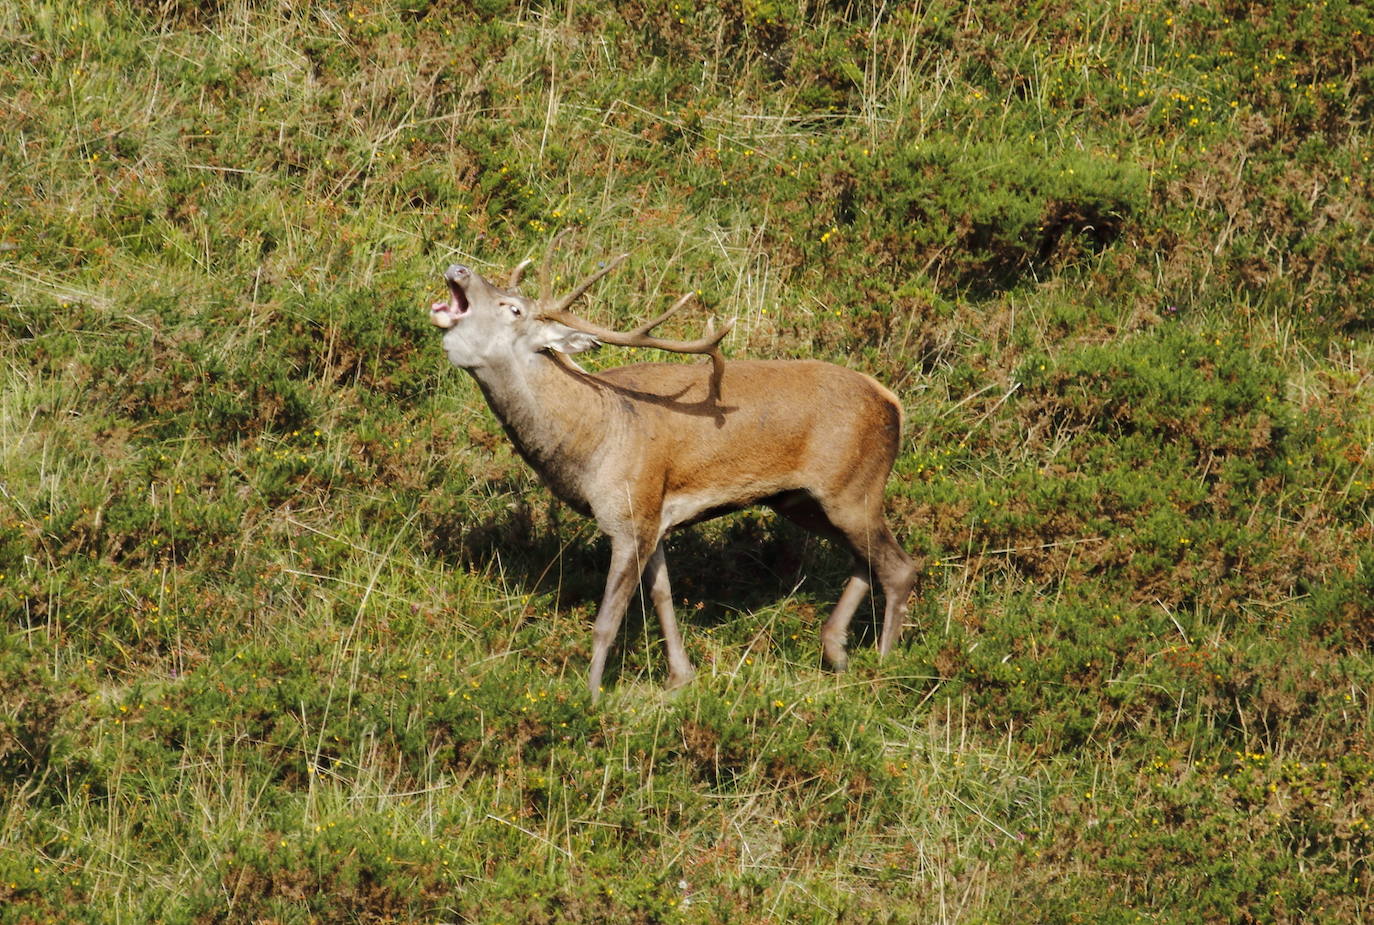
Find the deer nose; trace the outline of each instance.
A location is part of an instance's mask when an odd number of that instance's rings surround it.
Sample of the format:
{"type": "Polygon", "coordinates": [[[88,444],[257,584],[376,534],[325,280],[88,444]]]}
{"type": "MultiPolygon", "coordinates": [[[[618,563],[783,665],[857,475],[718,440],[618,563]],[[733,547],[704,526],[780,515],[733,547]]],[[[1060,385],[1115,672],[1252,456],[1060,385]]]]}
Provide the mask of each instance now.
{"type": "Polygon", "coordinates": [[[454,264],[448,267],[444,275],[446,280],[450,282],[457,283],[467,278],[471,275],[471,271],[466,266],[454,264]]]}

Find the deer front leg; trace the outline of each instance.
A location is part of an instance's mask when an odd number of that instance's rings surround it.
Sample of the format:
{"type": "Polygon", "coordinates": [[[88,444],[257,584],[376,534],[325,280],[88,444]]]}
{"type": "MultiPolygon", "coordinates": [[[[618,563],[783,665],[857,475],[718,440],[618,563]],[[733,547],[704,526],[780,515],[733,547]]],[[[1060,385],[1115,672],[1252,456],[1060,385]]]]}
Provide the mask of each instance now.
{"type": "Polygon", "coordinates": [[[612,537],[611,563],[603,596],[593,628],[593,649],[588,681],[589,690],[593,704],[599,699],[604,668],[630,599],[645,567],[650,546],[632,538],[612,537]]]}
{"type": "Polygon", "coordinates": [[[645,573],[649,593],[659,620],[667,653],[669,673],[665,686],[671,690],[685,685],[693,679],[695,671],[685,650],[675,617],[663,543],[661,540],[650,557],[645,573]]]}

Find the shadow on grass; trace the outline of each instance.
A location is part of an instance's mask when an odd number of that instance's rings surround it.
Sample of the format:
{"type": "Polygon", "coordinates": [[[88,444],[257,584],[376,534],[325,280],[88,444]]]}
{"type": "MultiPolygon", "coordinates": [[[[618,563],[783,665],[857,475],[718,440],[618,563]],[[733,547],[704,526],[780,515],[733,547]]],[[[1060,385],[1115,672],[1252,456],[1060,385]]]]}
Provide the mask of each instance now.
{"type": "MultiPolygon", "coordinates": [[[[773,606],[800,593],[817,608],[816,631],[835,603],[849,575],[852,560],[849,552],[768,512],[750,510],[674,532],[667,539],[668,568],[680,624],[692,627],[708,627],[736,621],[743,614],[773,606]]],[[[610,557],[609,543],[589,520],[560,507],[546,515],[520,504],[495,520],[475,525],[455,516],[442,517],[424,527],[432,538],[434,554],[459,567],[479,572],[498,571],[521,593],[553,596],[559,610],[587,607],[594,612],[602,593],[610,557]]],[[[878,631],[869,608],[861,606],[850,631],[854,646],[873,645],[878,631]]],[[[645,608],[632,604],[627,611],[624,632],[638,632],[645,608]]]]}

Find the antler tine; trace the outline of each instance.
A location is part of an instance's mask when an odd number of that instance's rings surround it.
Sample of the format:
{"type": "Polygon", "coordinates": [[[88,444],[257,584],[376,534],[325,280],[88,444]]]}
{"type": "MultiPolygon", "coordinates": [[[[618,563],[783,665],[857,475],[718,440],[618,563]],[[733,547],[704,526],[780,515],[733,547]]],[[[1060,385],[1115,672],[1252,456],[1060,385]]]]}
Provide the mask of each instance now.
{"type": "Polygon", "coordinates": [[[547,245],[540,273],[540,287],[539,300],[540,304],[548,304],[553,301],[552,288],[552,278],[551,267],[553,254],[561,240],[570,232],[571,228],[564,228],[552,237],[547,245]]]}
{"type": "MultiPolygon", "coordinates": [[[[657,317],[640,325],[628,333],[628,336],[635,337],[647,335],[653,329],[673,315],[694,298],[695,292],[688,292],[682,296],[666,311],[657,317]]],[[[713,331],[710,319],[708,318],[706,332],[709,336],[713,331]]]]}
{"type": "Polygon", "coordinates": [[[547,315],[551,312],[563,312],[595,283],[618,266],[628,257],[628,253],[622,253],[611,260],[602,268],[582,282],[570,292],[558,300],[556,304],[551,304],[552,300],[551,296],[541,295],[541,304],[551,306],[542,313],[547,315]]]}
{"type": "Polygon", "coordinates": [[[534,262],[532,258],[527,258],[522,261],[512,270],[507,287],[509,289],[515,289],[520,283],[524,273],[534,262]]]}
{"type": "MultiPolygon", "coordinates": [[[[712,372],[710,382],[708,400],[719,405],[721,398],[722,383],[725,366],[725,360],[717,339],[716,344],[709,353],[712,364],[712,372]]],[[[733,319],[725,324],[719,337],[723,338],[733,326],[733,319]]],[[[707,327],[708,335],[711,331],[712,326],[708,318],[707,327]]]]}

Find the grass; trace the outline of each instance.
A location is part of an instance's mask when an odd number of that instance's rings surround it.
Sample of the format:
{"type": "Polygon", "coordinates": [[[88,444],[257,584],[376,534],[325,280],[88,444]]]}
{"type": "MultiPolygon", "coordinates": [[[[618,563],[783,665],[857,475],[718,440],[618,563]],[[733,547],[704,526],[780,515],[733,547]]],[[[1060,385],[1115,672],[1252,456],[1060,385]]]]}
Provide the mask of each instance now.
{"type": "Polygon", "coordinates": [[[0,156],[0,921],[1368,921],[1370,905],[1374,482],[1370,113],[1374,21],[1360,3],[1192,4],[787,5],[767,2],[371,4],[111,3],[81,7],[25,2],[0,10],[0,99],[10,141],[0,156]],[[658,634],[637,604],[612,660],[607,697],[593,711],[582,687],[607,549],[591,525],[555,505],[514,454],[468,378],[447,367],[423,312],[453,258],[500,275],[572,227],[555,270],[564,284],[620,249],[633,257],[590,298],[586,311],[620,325],[698,289],[704,314],[738,318],[728,354],[827,358],[871,372],[899,393],[909,422],[887,502],[899,538],[929,563],[903,645],[880,665],[862,612],[849,675],[821,672],[815,631],[846,577],[844,556],[756,511],[702,526],[669,541],[697,682],[667,696],[658,634]]]}

